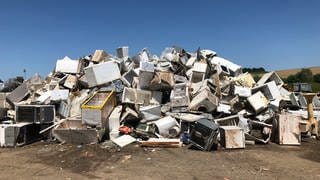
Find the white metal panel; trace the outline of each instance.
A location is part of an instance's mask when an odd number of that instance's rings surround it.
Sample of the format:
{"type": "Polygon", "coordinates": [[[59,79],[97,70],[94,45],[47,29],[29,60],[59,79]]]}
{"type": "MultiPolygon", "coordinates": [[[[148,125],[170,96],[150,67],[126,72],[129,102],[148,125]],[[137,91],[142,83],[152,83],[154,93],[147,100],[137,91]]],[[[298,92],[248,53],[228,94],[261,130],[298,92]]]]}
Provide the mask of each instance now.
{"type": "Polygon", "coordinates": [[[0,147],[3,147],[5,144],[5,129],[6,127],[2,125],[0,127],[0,147]]]}
{"type": "Polygon", "coordinates": [[[80,61],[78,60],[73,60],[66,56],[62,59],[58,59],[56,63],[56,67],[55,71],[57,72],[70,73],[79,73],[80,71],[80,61]]]}
{"type": "Polygon", "coordinates": [[[141,90],[130,88],[125,87],[122,96],[122,103],[130,103],[134,104],[149,105],[152,97],[152,92],[150,91],[141,90]]]}
{"type": "Polygon", "coordinates": [[[70,89],[74,88],[76,85],[78,81],[77,77],[73,75],[68,75],[65,81],[64,86],[70,89]]]}
{"type": "Polygon", "coordinates": [[[280,90],[276,84],[275,81],[271,81],[267,83],[253,88],[252,91],[253,92],[261,91],[269,100],[273,100],[281,97],[280,90]]]}
{"type": "Polygon", "coordinates": [[[84,68],[85,74],[86,77],[88,81],[89,87],[92,87],[104,84],[112,81],[118,79],[122,78],[121,77],[120,71],[117,63],[112,61],[108,61],[108,62],[101,63],[99,64],[93,65],[89,67],[84,68]]]}
{"type": "Polygon", "coordinates": [[[155,70],[154,65],[152,62],[143,61],[140,61],[140,71],[143,71],[154,72],[154,68],[155,70]]]}
{"type": "Polygon", "coordinates": [[[234,86],[234,92],[235,96],[237,94],[241,97],[247,97],[251,96],[251,89],[247,87],[238,86],[234,86]]]}
{"type": "Polygon", "coordinates": [[[109,56],[104,50],[96,50],[92,58],[92,61],[97,62],[99,62],[103,60],[109,56]]]}
{"type": "Polygon", "coordinates": [[[268,73],[267,73],[263,75],[257,83],[259,85],[261,85],[271,81],[275,81],[276,85],[278,86],[282,86],[284,83],[277,73],[273,71],[268,73]]]}
{"type": "Polygon", "coordinates": [[[291,115],[293,114],[284,113],[283,114],[279,114],[278,119],[279,144],[286,145],[300,145],[301,143],[301,139],[300,126],[299,126],[301,119],[299,116],[291,115]]]}
{"type": "Polygon", "coordinates": [[[101,110],[97,109],[90,109],[82,108],[81,111],[82,119],[83,123],[85,123],[89,125],[96,125],[100,127],[102,126],[102,114],[101,110]]]}
{"type": "Polygon", "coordinates": [[[228,68],[234,72],[237,72],[240,68],[241,70],[241,66],[238,65],[233,63],[230,61],[220,57],[216,56],[211,59],[211,63],[215,65],[220,65],[224,66],[228,68]]]}
{"type": "Polygon", "coordinates": [[[178,125],[178,124],[175,118],[174,118],[170,116],[165,116],[167,117],[164,117],[158,120],[153,122],[158,129],[160,135],[165,136],[169,135],[169,129],[170,129],[175,126],[178,125]]]}
{"type": "Polygon", "coordinates": [[[217,107],[217,112],[222,112],[227,114],[231,114],[231,106],[226,104],[219,103],[219,105],[217,107]]]}
{"type": "Polygon", "coordinates": [[[241,148],[245,148],[245,139],[244,130],[239,127],[235,126],[220,126],[220,129],[222,141],[223,146],[228,149],[241,148]]]}
{"type": "Polygon", "coordinates": [[[70,110],[71,106],[67,103],[63,101],[61,101],[58,109],[58,114],[59,114],[63,117],[65,118],[70,116],[70,110]]]}
{"type": "Polygon", "coordinates": [[[267,108],[268,103],[269,103],[268,99],[264,96],[262,92],[259,91],[257,92],[248,98],[247,98],[250,104],[254,109],[257,113],[261,111],[266,108],[267,108]]]}
{"type": "Polygon", "coordinates": [[[69,96],[69,90],[65,89],[54,89],[56,90],[52,90],[51,95],[51,99],[52,101],[67,100],[69,96]]]}
{"type": "Polygon", "coordinates": [[[192,70],[197,72],[206,73],[207,71],[208,65],[206,63],[196,62],[195,62],[193,66],[192,70]]]}
{"type": "Polygon", "coordinates": [[[120,47],[116,49],[117,55],[117,57],[121,58],[125,58],[129,57],[129,50],[128,46],[122,46],[124,47],[120,47]]]}
{"type": "Polygon", "coordinates": [[[19,129],[24,126],[31,124],[32,123],[19,123],[15,124],[1,124],[0,127],[0,147],[12,147],[16,146],[16,142],[18,135],[19,129]]]}
{"type": "Polygon", "coordinates": [[[118,146],[123,147],[132,143],[136,141],[137,140],[133,137],[129,135],[124,135],[122,136],[121,136],[112,140],[112,142],[113,142],[118,145],[118,146]]]}
{"type": "Polygon", "coordinates": [[[161,106],[159,105],[150,105],[148,106],[144,106],[140,108],[140,111],[144,120],[149,121],[151,121],[159,119],[161,116],[161,106]]]}
{"type": "Polygon", "coordinates": [[[81,114],[81,109],[80,107],[82,102],[86,99],[88,95],[88,91],[86,90],[82,90],[80,96],[74,96],[72,99],[70,98],[69,97],[68,104],[70,104],[71,108],[70,109],[70,117],[74,117],[82,115],[81,114]]]}
{"type": "Polygon", "coordinates": [[[116,107],[115,107],[110,115],[108,119],[107,128],[108,126],[109,132],[110,132],[114,130],[118,130],[120,126],[120,119],[122,110],[122,106],[120,105],[116,107]]]}

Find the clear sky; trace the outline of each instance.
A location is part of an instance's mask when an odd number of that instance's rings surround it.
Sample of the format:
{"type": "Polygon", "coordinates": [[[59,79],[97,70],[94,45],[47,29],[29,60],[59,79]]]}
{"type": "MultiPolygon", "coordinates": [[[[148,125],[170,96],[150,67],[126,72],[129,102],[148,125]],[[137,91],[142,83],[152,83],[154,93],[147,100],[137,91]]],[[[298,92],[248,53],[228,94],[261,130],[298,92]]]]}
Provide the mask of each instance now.
{"type": "Polygon", "coordinates": [[[95,49],[103,49],[114,55],[117,47],[125,45],[129,46],[130,57],[146,46],[154,54],[159,55],[166,46],[179,45],[189,51],[194,51],[199,47],[203,49],[211,49],[217,52],[219,56],[224,57],[244,67],[263,67],[269,70],[316,66],[320,66],[320,0],[314,0],[228,0],[215,1],[187,0],[176,1],[172,0],[136,0],[100,1],[88,0],[84,1],[76,0],[0,0],[0,79],[5,79],[19,75],[23,75],[23,69],[27,69],[27,77],[37,73],[45,77],[54,67],[57,59],[61,59],[66,55],[74,59],[93,53],[95,49]]]}

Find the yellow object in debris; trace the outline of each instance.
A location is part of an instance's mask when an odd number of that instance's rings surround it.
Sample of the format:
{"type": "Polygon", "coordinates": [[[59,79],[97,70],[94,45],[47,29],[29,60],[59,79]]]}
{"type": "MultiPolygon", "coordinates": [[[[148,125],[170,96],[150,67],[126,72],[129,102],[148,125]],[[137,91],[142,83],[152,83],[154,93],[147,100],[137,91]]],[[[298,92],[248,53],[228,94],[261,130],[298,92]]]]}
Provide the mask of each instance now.
{"type": "Polygon", "coordinates": [[[316,119],[314,117],[313,109],[313,105],[312,103],[313,97],[317,95],[316,93],[303,93],[303,95],[306,99],[308,104],[307,108],[308,114],[308,119],[309,129],[310,133],[316,135],[318,138],[318,123],[316,119]]]}
{"type": "Polygon", "coordinates": [[[81,105],[81,108],[97,109],[101,109],[107,104],[105,103],[111,102],[113,107],[115,106],[114,91],[109,92],[105,91],[100,91],[96,92],[81,105]]]}

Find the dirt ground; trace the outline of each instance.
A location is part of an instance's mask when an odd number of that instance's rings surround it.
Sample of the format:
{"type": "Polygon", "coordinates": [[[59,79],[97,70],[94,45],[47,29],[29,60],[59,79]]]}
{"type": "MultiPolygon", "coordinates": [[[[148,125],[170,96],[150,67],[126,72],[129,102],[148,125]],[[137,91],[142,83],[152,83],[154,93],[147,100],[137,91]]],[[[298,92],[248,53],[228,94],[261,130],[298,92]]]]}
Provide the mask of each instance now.
{"type": "Polygon", "coordinates": [[[320,179],[320,141],[312,140],[308,140],[307,142],[303,142],[301,146],[280,146],[276,144],[260,145],[248,145],[246,149],[236,150],[220,150],[209,152],[204,152],[190,149],[186,146],[181,148],[141,148],[136,144],[132,144],[120,150],[112,148],[105,149],[97,145],[74,146],[70,145],[44,142],[39,142],[22,147],[14,148],[4,148],[0,149],[0,165],[1,179],[113,179],[223,179],[313,179],[320,179]]]}

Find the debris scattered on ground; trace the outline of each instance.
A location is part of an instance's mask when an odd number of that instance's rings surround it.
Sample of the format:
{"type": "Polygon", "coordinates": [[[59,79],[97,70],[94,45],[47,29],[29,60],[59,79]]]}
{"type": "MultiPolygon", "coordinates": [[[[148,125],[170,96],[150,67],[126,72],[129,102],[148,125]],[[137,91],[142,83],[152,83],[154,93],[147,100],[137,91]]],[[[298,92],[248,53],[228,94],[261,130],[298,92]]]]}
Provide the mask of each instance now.
{"type": "Polygon", "coordinates": [[[74,60],[66,56],[62,59],[58,59],[54,69],[44,80],[37,74],[27,80],[19,77],[0,82],[0,146],[5,147],[21,146],[41,139],[81,145],[96,143],[101,143],[101,148],[113,148],[117,146],[123,148],[129,144],[137,142],[144,147],[180,147],[185,144],[201,150],[210,151],[219,147],[228,149],[243,148],[249,144],[275,142],[285,145],[300,145],[302,135],[313,135],[318,137],[320,114],[319,108],[320,104],[319,95],[315,94],[296,92],[290,92],[284,88],[284,83],[275,71],[264,74],[257,83],[250,73],[243,73],[241,66],[221,57],[215,51],[199,49],[195,52],[188,52],[184,49],[179,47],[167,47],[159,56],[151,54],[148,49],[144,49],[136,55],[130,57],[128,46],[117,48],[116,56],[101,50],[96,50],[93,54],[74,60]]]}

